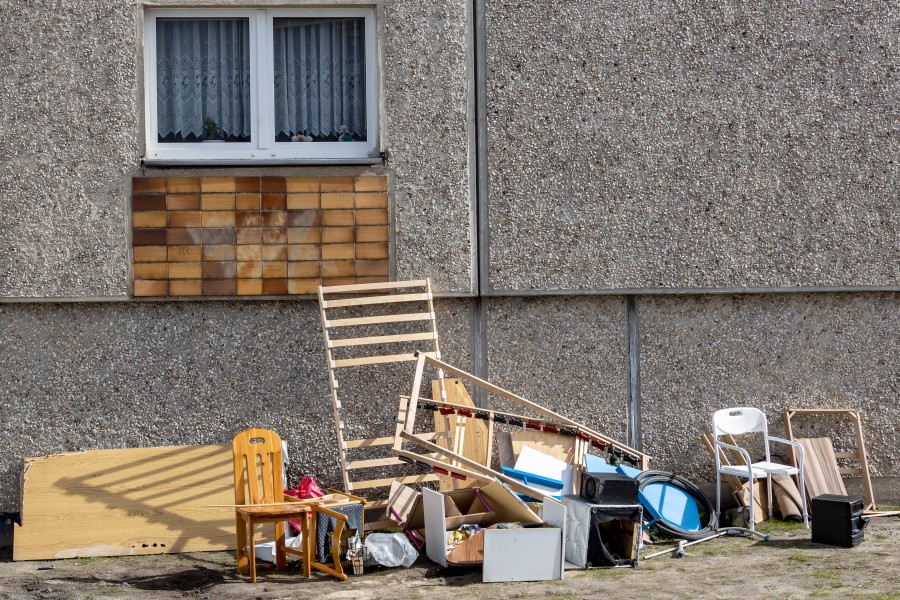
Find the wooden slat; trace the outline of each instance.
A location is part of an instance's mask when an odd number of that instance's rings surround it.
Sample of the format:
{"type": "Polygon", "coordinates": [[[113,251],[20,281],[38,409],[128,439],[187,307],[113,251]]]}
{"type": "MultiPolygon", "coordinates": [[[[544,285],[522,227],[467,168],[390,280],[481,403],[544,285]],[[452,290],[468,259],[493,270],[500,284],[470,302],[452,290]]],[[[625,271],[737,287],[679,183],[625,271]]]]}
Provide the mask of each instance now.
{"type": "Polygon", "coordinates": [[[433,473],[416,475],[359,481],[350,481],[350,490],[360,490],[381,487],[387,487],[394,481],[405,484],[412,483],[424,483],[438,480],[439,476],[433,473]]]}
{"type": "Polygon", "coordinates": [[[235,545],[235,519],[233,510],[209,507],[210,504],[231,504],[235,501],[232,450],[230,446],[193,446],[89,451],[26,459],[23,488],[23,526],[16,529],[14,540],[14,560],[31,560],[97,556],[134,555],[233,549],[235,545]]]}
{"type": "Polygon", "coordinates": [[[333,348],[342,347],[349,347],[367,345],[372,345],[390,343],[397,343],[411,341],[432,340],[436,338],[433,332],[426,331],[428,332],[405,334],[376,336],[340,339],[333,339],[329,341],[333,348]]]}
{"type": "Polygon", "coordinates": [[[823,494],[848,495],[842,479],[839,468],[834,457],[833,447],[830,438],[823,437],[821,438],[799,438],[795,440],[804,448],[804,475],[809,498],[814,498],[823,494]]]}
{"type": "Polygon", "coordinates": [[[396,282],[383,282],[363,284],[355,284],[335,286],[327,286],[319,288],[323,294],[341,293],[356,293],[377,290],[417,287],[425,286],[428,281],[424,280],[412,280],[396,282]]]}
{"type": "Polygon", "coordinates": [[[349,461],[347,464],[347,469],[349,470],[369,468],[386,466],[403,464],[405,463],[398,458],[394,457],[390,457],[386,458],[382,458],[365,460],[349,461]]]}
{"type": "MultiPolygon", "coordinates": [[[[385,364],[403,362],[412,362],[416,360],[416,354],[397,354],[393,355],[379,355],[353,358],[349,359],[332,360],[331,364],[332,368],[340,368],[378,364],[385,364]]],[[[426,351],[425,356],[432,356],[434,353],[426,351]]]]}
{"type": "Polygon", "coordinates": [[[433,313],[427,312],[420,312],[418,313],[409,313],[389,315],[382,315],[363,317],[348,318],[328,320],[326,323],[327,328],[394,323],[432,320],[434,317],[433,313]]]}
{"type": "MultiPolygon", "coordinates": [[[[393,445],[395,441],[395,437],[382,437],[378,438],[369,438],[357,440],[352,440],[345,442],[348,449],[354,448],[378,446],[393,445]]],[[[447,432],[430,432],[428,433],[416,434],[416,437],[427,440],[434,440],[448,437],[447,432]]]]}
{"type": "Polygon", "coordinates": [[[416,360],[415,354],[397,354],[395,355],[387,355],[371,356],[348,359],[332,360],[332,368],[342,368],[346,367],[403,362],[410,362],[416,360]]]}
{"type": "Polygon", "coordinates": [[[840,459],[858,459],[859,457],[858,453],[854,451],[855,452],[834,452],[835,458],[840,459]]]}
{"type": "Polygon", "coordinates": [[[325,300],[323,308],[330,309],[342,307],[359,306],[407,302],[426,301],[430,299],[428,293],[418,293],[414,294],[401,294],[381,296],[368,296],[331,300],[325,300]]]}

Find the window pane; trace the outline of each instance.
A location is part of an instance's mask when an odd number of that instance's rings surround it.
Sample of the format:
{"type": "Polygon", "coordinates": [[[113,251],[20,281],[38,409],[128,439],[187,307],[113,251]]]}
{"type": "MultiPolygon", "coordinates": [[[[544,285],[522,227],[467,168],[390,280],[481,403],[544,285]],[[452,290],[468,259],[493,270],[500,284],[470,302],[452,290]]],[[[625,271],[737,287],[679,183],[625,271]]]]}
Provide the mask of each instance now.
{"type": "Polygon", "coordinates": [[[157,112],[158,142],[168,143],[211,141],[250,142],[250,60],[249,23],[247,19],[170,19],[158,18],[157,23],[157,112]]]}
{"type": "Polygon", "coordinates": [[[275,107],[274,112],[276,141],[365,141],[367,136],[366,121],[366,91],[365,18],[274,18],[274,87],[275,107]]]}

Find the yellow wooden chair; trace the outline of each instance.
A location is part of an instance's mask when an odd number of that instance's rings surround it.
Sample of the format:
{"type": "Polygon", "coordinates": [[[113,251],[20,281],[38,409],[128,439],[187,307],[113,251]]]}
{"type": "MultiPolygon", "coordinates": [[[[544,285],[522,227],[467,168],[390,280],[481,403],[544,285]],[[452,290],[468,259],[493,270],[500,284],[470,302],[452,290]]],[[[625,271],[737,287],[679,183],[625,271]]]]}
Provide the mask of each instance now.
{"type": "Polygon", "coordinates": [[[249,569],[251,581],[256,582],[256,574],[254,533],[255,525],[261,523],[275,523],[275,568],[284,570],[288,553],[300,556],[303,560],[304,575],[309,576],[310,538],[307,525],[307,516],[311,510],[310,506],[284,494],[282,447],[280,436],[273,431],[262,429],[250,429],[238,433],[233,440],[236,525],[237,569],[239,573],[249,569]],[[301,549],[285,547],[285,524],[286,520],[296,520],[303,524],[301,549]]]}
{"type": "Polygon", "coordinates": [[[273,431],[255,428],[240,432],[233,438],[236,526],[237,569],[239,573],[249,570],[251,581],[256,582],[254,531],[256,523],[274,523],[276,569],[286,569],[286,555],[291,554],[301,557],[304,576],[309,577],[313,568],[343,580],[347,579],[340,562],[340,540],[348,520],[347,516],[327,508],[349,503],[358,503],[364,506],[366,501],[359,497],[329,489],[329,496],[319,500],[301,500],[284,494],[282,446],[280,437],[273,431]],[[332,565],[315,562],[316,514],[324,514],[336,520],[331,547],[332,565]],[[287,547],[285,543],[285,523],[288,519],[301,522],[302,547],[298,548],[287,547]],[[307,515],[313,513],[312,526],[308,524],[307,515]]]}

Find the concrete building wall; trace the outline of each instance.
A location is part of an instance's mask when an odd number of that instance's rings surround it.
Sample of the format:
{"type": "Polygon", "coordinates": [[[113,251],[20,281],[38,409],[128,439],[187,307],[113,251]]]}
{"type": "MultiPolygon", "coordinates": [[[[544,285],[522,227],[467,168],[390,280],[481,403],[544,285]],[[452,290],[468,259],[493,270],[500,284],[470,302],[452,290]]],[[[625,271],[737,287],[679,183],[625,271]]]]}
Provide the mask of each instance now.
{"type": "MultiPolygon", "coordinates": [[[[312,474],[324,485],[340,485],[340,473],[318,304],[310,301],[265,302],[219,302],[19,304],[0,304],[0,370],[5,378],[0,403],[0,447],[7,448],[0,456],[0,512],[18,512],[22,457],[101,448],[119,448],[201,444],[228,444],[237,431],[255,426],[275,429],[289,444],[293,476],[312,474]]],[[[367,368],[341,378],[341,394],[345,402],[348,427],[392,427],[399,394],[410,394],[414,364],[404,363],[393,369],[367,368]]],[[[448,360],[469,369],[469,301],[446,299],[436,305],[443,352],[448,360]]]]}
{"type": "MultiPolygon", "coordinates": [[[[713,411],[730,406],[752,406],[765,410],[773,435],[784,436],[783,415],[786,410],[804,408],[839,408],[857,411],[861,419],[872,477],[900,477],[895,448],[900,440],[900,368],[896,357],[900,356],[900,297],[896,294],[806,294],[642,297],[640,301],[640,331],[642,428],[644,449],[656,458],[659,468],[688,472],[699,478],[714,478],[713,463],[698,437],[710,430],[713,411]]],[[[847,428],[829,421],[813,435],[833,436],[837,445],[855,440],[845,440],[847,428]]],[[[813,422],[806,418],[795,421],[795,435],[810,437],[813,422]]]]}
{"type": "MultiPolygon", "coordinates": [[[[485,55],[475,54],[472,5],[467,2],[390,0],[378,4],[383,164],[368,166],[142,169],[142,10],[151,4],[120,0],[0,2],[0,292],[0,409],[4,415],[0,460],[0,512],[17,510],[21,457],[89,448],[227,442],[235,430],[249,424],[278,428],[293,446],[296,466],[334,484],[338,479],[317,308],[309,299],[142,303],[131,299],[129,186],[133,176],[387,176],[391,216],[393,274],[399,279],[431,275],[439,294],[482,298],[440,300],[438,320],[444,358],[625,441],[630,416],[626,292],[671,289],[692,294],[638,297],[643,443],[657,465],[703,479],[711,472],[697,441],[713,408],[741,401],[764,405],[776,429],[787,406],[848,406],[862,413],[875,475],[896,478],[900,232],[897,205],[896,98],[897,8],[889,2],[837,2],[801,8],[782,2],[699,4],[689,2],[474,4],[486,17],[485,55]],[[796,290],[787,294],[718,296],[706,292],[748,288],[796,290]],[[475,164],[476,120],[487,135],[487,163],[475,164]],[[486,207],[480,226],[489,244],[478,249],[475,214],[486,207]],[[485,177],[487,196],[475,195],[476,172],[485,177]],[[483,107],[475,104],[475,83],[487,89],[483,107]],[[818,289],[856,289],[856,293],[798,293],[818,289]]],[[[392,398],[408,390],[409,374],[396,368],[376,378],[346,377],[350,389],[383,391],[392,398]]],[[[160,0],[152,6],[200,6],[199,0],[160,0]]],[[[272,0],[271,5],[304,5],[299,1],[272,0]]],[[[221,5],[247,6],[243,0],[222,0],[221,5]]]]}
{"type": "MultiPolygon", "coordinates": [[[[121,0],[75,1],[0,3],[0,106],[0,188],[3,198],[0,219],[0,298],[127,298],[130,283],[128,249],[130,222],[127,208],[131,175],[186,175],[180,169],[141,169],[143,129],[142,18],[145,7],[210,5],[196,0],[133,3],[121,0]]],[[[470,38],[467,3],[453,1],[433,3],[424,11],[418,2],[384,2],[379,12],[382,148],[389,158],[374,169],[354,168],[254,169],[252,175],[311,176],[385,174],[390,178],[397,275],[403,279],[430,273],[438,291],[456,294],[474,293],[473,181],[470,38]]],[[[190,176],[248,174],[244,169],[190,169],[190,176]]],[[[311,3],[274,0],[268,5],[299,6],[311,3]]],[[[251,3],[231,0],[215,4],[244,7],[251,3]]]]}
{"type": "Polygon", "coordinates": [[[506,293],[525,290],[725,289],[854,286],[898,287],[900,280],[900,213],[897,209],[898,166],[896,62],[900,13],[895,3],[845,1],[799,5],[783,1],[699,3],[693,2],[537,2],[514,4],[485,2],[490,254],[489,289],[506,293]]]}

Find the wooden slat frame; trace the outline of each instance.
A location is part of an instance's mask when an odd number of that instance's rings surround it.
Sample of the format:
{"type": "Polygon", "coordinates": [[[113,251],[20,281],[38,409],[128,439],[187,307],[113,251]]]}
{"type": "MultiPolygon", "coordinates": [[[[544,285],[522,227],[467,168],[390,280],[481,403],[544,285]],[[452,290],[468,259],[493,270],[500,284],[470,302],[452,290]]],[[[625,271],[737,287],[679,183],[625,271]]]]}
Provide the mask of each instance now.
{"type": "Polygon", "coordinates": [[[353,298],[324,301],[323,308],[332,308],[386,304],[392,304],[400,302],[430,301],[432,298],[430,293],[412,294],[404,294],[380,296],[364,296],[357,298],[353,298]]]}
{"type": "MultiPolygon", "coordinates": [[[[440,373],[450,373],[459,378],[505,399],[525,407],[560,424],[577,429],[596,439],[603,441],[638,458],[641,470],[647,470],[649,466],[649,456],[639,451],[568,418],[477,377],[442,360],[419,353],[413,387],[407,407],[403,410],[402,403],[398,421],[403,423],[403,431],[408,434],[413,434],[424,368],[426,364],[438,369],[440,373]]],[[[469,464],[469,460],[456,453],[443,449],[445,455],[453,459],[462,459],[461,464],[469,464]]],[[[402,450],[403,436],[397,435],[394,446],[394,452],[402,450]]],[[[490,415],[499,413],[488,409],[478,408],[490,415]]],[[[416,440],[408,438],[425,447],[431,447],[416,440]]]]}
{"type": "MultiPolygon", "coordinates": [[[[382,457],[369,457],[364,460],[351,460],[348,454],[356,449],[385,447],[388,452],[395,439],[389,436],[345,441],[342,402],[336,374],[336,370],[348,368],[373,368],[394,363],[416,361],[414,352],[423,351],[435,357],[441,357],[430,278],[416,280],[352,285],[319,287],[319,307],[328,368],[328,380],[333,410],[343,484],[346,490],[356,490],[388,487],[394,478],[365,478],[365,470],[396,466],[403,463],[391,453],[382,457]],[[385,326],[422,322],[422,331],[355,336],[350,328],[374,325],[385,326]],[[390,345],[409,352],[371,355],[371,345],[390,345]],[[372,312],[363,316],[342,317],[335,314],[335,309],[347,309],[354,307],[372,312]],[[411,304],[420,301],[425,309],[391,314],[391,307],[411,304]],[[349,358],[335,358],[334,352],[337,347],[350,354],[349,358]],[[349,337],[335,339],[332,334],[336,330],[348,333],[349,337]],[[394,291],[400,292],[383,295],[371,295],[394,291]]],[[[385,406],[385,421],[393,417],[396,398],[376,398],[375,406],[385,406]]],[[[411,476],[397,479],[408,483],[433,481],[439,479],[437,474],[411,476]]],[[[432,440],[442,437],[434,433],[417,434],[432,440]]],[[[437,374],[442,381],[443,372],[437,374]]]]}
{"type": "MultiPolygon", "coordinates": [[[[397,433],[394,443],[394,454],[453,471],[459,469],[458,465],[483,477],[498,479],[512,488],[535,498],[542,498],[546,495],[471,459],[453,451],[452,447],[445,448],[413,435],[415,427],[423,374],[426,364],[453,375],[531,410],[558,423],[585,433],[637,457],[640,461],[642,470],[649,469],[650,457],[643,453],[597,432],[561,415],[485,381],[438,359],[419,353],[416,366],[416,373],[408,402],[401,402],[397,420],[397,433]],[[435,454],[444,457],[438,466],[424,459],[421,454],[408,451],[403,448],[404,441],[410,442],[435,454]]],[[[478,407],[478,411],[488,413],[488,421],[493,432],[494,417],[500,412],[478,407]]],[[[445,399],[440,404],[448,404],[445,399]]]]}
{"type": "MultiPolygon", "coordinates": [[[[857,446],[855,450],[847,453],[835,453],[835,458],[850,458],[858,461],[859,466],[855,468],[840,468],[840,474],[859,475],[862,479],[867,505],[865,510],[875,512],[876,508],[866,453],[860,418],[858,412],[847,409],[790,409],[785,412],[784,417],[785,430],[787,439],[794,441],[791,421],[793,417],[800,415],[820,416],[825,415],[843,416],[850,419],[854,427],[854,432],[857,446]]],[[[797,464],[796,450],[791,446],[793,464],[797,464]]]]}

